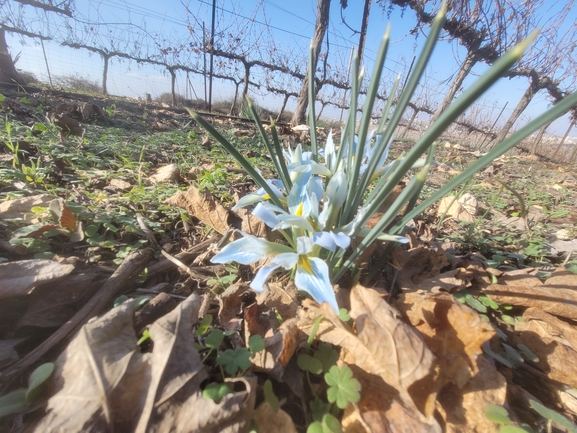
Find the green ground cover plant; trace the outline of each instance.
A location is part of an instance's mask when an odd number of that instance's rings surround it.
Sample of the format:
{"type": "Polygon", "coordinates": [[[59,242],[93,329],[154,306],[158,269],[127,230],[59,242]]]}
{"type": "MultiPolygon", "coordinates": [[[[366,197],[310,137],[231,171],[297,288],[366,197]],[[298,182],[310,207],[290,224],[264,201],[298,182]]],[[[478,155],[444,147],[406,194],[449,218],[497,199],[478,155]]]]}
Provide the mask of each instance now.
{"type": "MultiPolygon", "coordinates": [[[[397,98],[388,100],[382,120],[373,132],[369,118],[387,50],[388,34],[384,37],[360,119],[349,118],[340,131],[321,135],[311,99],[309,115],[310,139],[286,148],[273,121],[268,132],[249,100],[242,107],[256,122],[210,122],[208,115],[195,113],[172,131],[156,132],[141,125],[158,125],[166,114],[113,99],[102,102],[107,118],[88,123],[83,136],[61,138],[58,128],[38,115],[52,101],[25,94],[0,99],[4,111],[1,140],[6,147],[0,165],[0,201],[46,195],[47,200],[30,208],[29,215],[0,219],[0,260],[6,265],[45,260],[44,265],[74,267],[73,275],[54,279],[51,295],[39,300],[51,308],[50,323],[43,328],[23,319],[34,291],[4,298],[0,310],[0,345],[13,358],[1,358],[0,379],[30,353],[72,319],[50,304],[51,298],[76,313],[85,307],[66,283],[86,272],[109,276],[138,256],[153,250],[147,263],[123,283],[124,295],[115,297],[85,325],[75,329],[74,350],[36,371],[31,367],[20,377],[30,388],[2,389],[0,428],[39,420],[46,412],[41,400],[30,397],[40,383],[52,384],[73,371],[66,382],[95,396],[88,377],[112,384],[105,400],[127,395],[121,406],[131,413],[154,414],[134,405],[143,400],[171,409],[191,422],[199,412],[210,414],[217,427],[242,424],[243,431],[264,431],[252,414],[267,404],[273,416],[286,416],[298,432],[345,432],[353,422],[370,423],[366,408],[391,422],[391,430],[406,428],[394,420],[412,420],[420,428],[436,431],[438,419],[448,424],[465,412],[461,427],[472,420],[495,432],[574,430],[566,400],[575,385],[559,377],[554,362],[573,359],[568,348],[563,356],[552,356],[533,339],[517,340],[534,321],[526,312],[543,309],[500,300],[481,290],[521,271],[533,269],[531,276],[545,281],[559,270],[569,283],[550,283],[547,290],[569,285],[577,266],[574,256],[551,253],[551,237],[561,226],[570,239],[576,202],[571,183],[554,167],[536,165],[536,180],[514,178],[503,168],[488,189],[482,170],[538,128],[577,103],[575,93],[486,154],[454,161],[455,172],[436,182],[440,160],[453,165],[443,145],[443,130],[522,55],[523,45],[507,55],[465,93],[416,141],[395,141],[395,132],[423,72],[444,17],[438,16],[420,61],[397,98]],[[281,237],[274,241],[244,233],[230,242],[200,216],[164,201],[196,187],[227,212],[245,207],[281,237]],[[433,213],[437,200],[456,189],[474,194],[485,206],[471,223],[448,220],[433,213]],[[515,391],[522,385],[542,401],[504,401],[506,383],[515,391]],[[179,178],[157,183],[150,180],[154,170],[171,163],[179,167],[179,178]],[[433,399],[450,415],[428,412],[413,391],[433,399]],[[479,394],[484,401],[464,406],[443,400],[448,393],[464,400],[479,394]],[[140,369],[136,381],[130,366],[111,380],[107,375],[128,360],[140,369]],[[527,219],[525,226],[513,230],[495,217],[527,219]],[[427,261],[439,244],[456,244],[436,255],[442,264],[427,261]],[[167,254],[183,265],[159,271],[167,254]],[[169,309],[143,325],[142,317],[168,305],[169,309]],[[92,360],[71,366],[66,364],[74,355],[92,360]],[[540,222],[527,218],[536,207],[544,214],[540,222]],[[402,262],[403,255],[420,251],[428,254],[402,262]],[[16,114],[24,107],[32,111],[27,122],[16,114]],[[376,251],[365,264],[363,254],[376,244],[376,251]],[[489,381],[471,390],[475,378],[489,381]],[[428,394],[427,379],[439,386],[428,394]],[[360,414],[362,421],[351,421],[349,415],[360,414]],[[557,188],[544,187],[546,178],[557,188]]],[[[355,58],[350,106],[357,107],[363,74],[355,58]]],[[[94,417],[121,432],[127,420],[97,418],[106,411],[98,403],[94,417]]],[[[569,347],[556,333],[556,340],[539,337],[547,349],[569,347]]],[[[62,423],[78,416],[52,408],[45,409],[62,423]]],[[[507,161],[517,173],[528,163],[522,159],[507,161]]],[[[558,327],[573,321],[560,313],[558,327]]]]}

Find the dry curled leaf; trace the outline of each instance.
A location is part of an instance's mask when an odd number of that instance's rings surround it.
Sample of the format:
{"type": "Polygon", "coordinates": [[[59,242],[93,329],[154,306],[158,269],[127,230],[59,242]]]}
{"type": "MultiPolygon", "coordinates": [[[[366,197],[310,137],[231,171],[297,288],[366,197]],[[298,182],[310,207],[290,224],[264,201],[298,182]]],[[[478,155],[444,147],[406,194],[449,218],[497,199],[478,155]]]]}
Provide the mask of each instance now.
{"type": "Polygon", "coordinates": [[[289,433],[296,433],[297,431],[292,419],[283,409],[278,409],[275,413],[270,405],[265,401],[255,410],[254,419],[258,426],[260,432],[289,433]]]}
{"type": "Polygon", "coordinates": [[[62,264],[51,260],[34,259],[30,260],[24,260],[5,263],[0,264],[0,299],[15,296],[28,294],[39,284],[64,277],[70,274],[74,269],[74,265],[62,264]]]}
{"type": "Polygon", "coordinates": [[[465,432],[478,433],[498,433],[501,426],[489,420],[485,414],[485,408],[487,403],[498,405],[504,405],[506,398],[506,380],[496,369],[492,363],[484,356],[480,355],[476,361],[478,368],[477,374],[460,390],[454,383],[447,384],[439,393],[437,407],[445,422],[445,431],[449,433],[461,433],[465,432]]]}
{"type": "Polygon", "coordinates": [[[219,404],[203,397],[200,386],[207,376],[199,355],[194,346],[195,336],[191,329],[197,321],[200,302],[198,295],[192,295],[171,312],[154,323],[149,330],[153,342],[152,353],[142,353],[137,345],[132,320],[135,302],[128,301],[86,324],[57,360],[55,375],[55,393],[48,403],[47,414],[36,427],[37,432],[53,431],[68,432],[133,431],[138,433],[171,431],[186,432],[226,432],[247,431],[254,406],[255,384],[253,379],[242,379],[245,390],[226,395],[219,404]]]}
{"type": "Polygon", "coordinates": [[[436,374],[434,367],[434,356],[414,329],[402,322],[397,311],[386,303],[375,290],[356,285],[351,292],[351,305],[350,316],[354,319],[356,333],[340,320],[325,303],[320,308],[311,302],[305,302],[306,309],[301,316],[300,326],[304,333],[310,333],[316,318],[323,316],[326,320],[321,321],[316,334],[318,339],[341,347],[341,361],[361,370],[359,374],[372,384],[370,388],[361,390],[361,402],[359,415],[365,424],[375,431],[407,431],[405,426],[412,426],[413,431],[422,431],[441,432],[440,427],[430,413],[424,413],[425,407],[422,402],[435,392],[434,378],[436,374]],[[420,394],[417,402],[412,396],[413,389],[420,394]],[[380,395],[382,400],[375,404],[373,395],[380,395]],[[381,423],[382,419],[387,419],[386,428],[381,423]]]}
{"type": "Polygon", "coordinates": [[[459,302],[451,295],[444,293],[433,294],[421,292],[401,294],[395,304],[407,317],[412,325],[422,334],[427,345],[437,357],[441,368],[440,372],[443,383],[452,381],[461,389],[478,371],[476,363],[477,358],[482,352],[481,345],[493,337],[495,332],[491,326],[481,318],[477,312],[459,302]]]}
{"type": "Polygon", "coordinates": [[[574,320],[577,320],[577,291],[572,288],[545,284],[541,286],[509,285],[502,285],[494,284],[482,291],[494,301],[501,304],[528,307],[535,307],[554,315],[574,320]]]}
{"type": "Polygon", "coordinates": [[[213,195],[206,191],[202,193],[192,185],[186,192],[179,191],[173,196],[165,200],[164,203],[182,208],[192,215],[211,227],[220,234],[225,234],[230,226],[241,229],[241,219],[233,213],[224,208],[213,195]]]}
{"type": "Polygon", "coordinates": [[[537,365],[549,378],[573,387],[577,387],[577,332],[573,326],[538,308],[528,308],[523,315],[524,322],[515,321],[515,343],[521,343],[528,347],[531,352],[539,358],[537,365]]]}

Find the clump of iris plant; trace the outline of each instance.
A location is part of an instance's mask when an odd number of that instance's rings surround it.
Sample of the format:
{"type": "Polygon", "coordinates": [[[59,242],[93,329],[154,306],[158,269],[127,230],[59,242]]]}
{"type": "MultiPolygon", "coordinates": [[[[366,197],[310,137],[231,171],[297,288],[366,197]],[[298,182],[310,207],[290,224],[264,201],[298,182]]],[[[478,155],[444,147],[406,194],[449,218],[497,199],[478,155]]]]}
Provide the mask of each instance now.
{"type": "Polygon", "coordinates": [[[341,133],[340,144],[336,146],[330,133],[322,150],[317,144],[314,98],[314,70],[309,69],[309,118],[311,149],[305,152],[299,144],[294,150],[282,148],[274,124],[271,119],[271,142],[251,102],[247,103],[276,169],[276,179],[265,179],[236,148],[197,113],[190,112],[195,121],[205,128],[240,164],[260,187],[257,191],[240,199],[235,208],[255,205],[253,214],[273,230],[282,233],[285,243],[276,243],[241,232],[242,237],[229,243],[211,261],[215,263],[262,264],[250,286],[260,292],[275,271],[292,271],[296,288],[307,293],[318,303],[327,302],[335,312],[339,311],[333,287],[347,273],[355,279],[359,278],[357,261],[368,247],[377,240],[388,242],[386,251],[380,258],[382,263],[395,243],[408,242],[401,234],[406,224],[421,212],[535,131],[577,105],[577,92],[569,95],[545,113],[514,133],[430,196],[419,202],[419,196],[433,159],[435,142],[447,127],[472,105],[489,87],[517,62],[536,35],[536,32],[501,58],[450,106],[437,119],[407,153],[389,162],[388,153],[396,129],[426,67],[446,17],[446,11],[444,3],[435,19],[425,45],[403,90],[397,95],[398,78],[391,89],[378,126],[371,131],[371,118],[389,43],[389,30],[384,34],[367,90],[359,126],[355,131],[357,106],[363,74],[359,69],[359,56],[354,56],[349,116],[341,133]],[[404,189],[370,229],[366,222],[378,211],[400,180],[410,178],[404,189]]]}

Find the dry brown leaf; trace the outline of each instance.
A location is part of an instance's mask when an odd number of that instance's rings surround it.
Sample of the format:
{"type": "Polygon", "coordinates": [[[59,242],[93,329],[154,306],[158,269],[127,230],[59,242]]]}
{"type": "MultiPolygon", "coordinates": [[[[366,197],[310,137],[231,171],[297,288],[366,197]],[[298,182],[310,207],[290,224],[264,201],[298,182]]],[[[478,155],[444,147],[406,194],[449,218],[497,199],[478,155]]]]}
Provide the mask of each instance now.
{"type": "Polygon", "coordinates": [[[412,325],[422,334],[426,344],[438,358],[442,383],[453,382],[461,389],[477,372],[476,358],[482,353],[481,345],[493,337],[495,332],[491,326],[481,318],[477,312],[459,302],[451,295],[443,293],[434,294],[419,292],[402,294],[394,305],[406,315],[412,325]]]}
{"type": "Polygon", "coordinates": [[[5,263],[0,264],[0,299],[15,296],[28,294],[40,283],[64,277],[70,274],[74,269],[74,265],[63,264],[50,260],[31,259],[33,260],[24,260],[5,263]]]}
{"type": "MultiPolygon", "coordinates": [[[[123,304],[101,317],[91,321],[83,327],[56,361],[55,374],[55,392],[48,402],[47,413],[34,430],[38,432],[55,431],[69,432],[90,431],[105,431],[109,427],[117,423],[116,417],[120,415],[129,419],[135,417],[138,411],[134,403],[122,408],[115,404],[120,402],[112,396],[119,393],[116,389],[126,371],[134,371],[131,359],[136,355],[138,348],[132,324],[132,314],[134,310],[134,302],[130,301],[123,304]]],[[[133,391],[136,398],[140,391],[145,391],[144,386],[137,386],[133,391]]]]}
{"type": "Polygon", "coordinates": [[[454,292],[463,289],[468,285],[464,277],[466,273],[466,269],[460,268],[442,273],[436,276],[423,281],[419,285],[419,289],[425,291],[437,291],[441,290],[447,292],[454,292]]]}
{"type": "Polygon", "coordinates": [[[241,295],[250,289],[247,284],[237,283],[228,287],[223,293],[218,296],[218,301],[220,306],[218,315],[220,323],[224,330],[236,330],[238,331],[242,329],[242,319],[240,316],[242,312],[242,304],[241,295]]]}
{"type": "Polygon", "coordinates": [[[186,192],[179,191],[173,196],[165,200],[164,203],[182,208],[192,215],[211,227],[220,234],[225,234],[228,229],[231,225],[236,228],[241,228],[241,220],[233,213],[224,208],[213,195],[206,191],[202,193],[192,185],[186,192]]]}
{"type": "Polygon", "coordinates": [[[566,384],[573,387],[577,387],[577,332],[573,326],[538,308],[528,308],[523,315],[525,322],[515,321],[515,343],[521,343],[527,346],[539,359],[537,366],[547,374],[549,378],[566,384]]]}
{"type": "Polygon", "coordinates": [[[450,264],[447,259],[445,251],[441,248],[433,249],[422,247],[418,247],[410,250],[404,250],[400,248],[394,248],[392,256],[392,263],[395,268],[399,270],[397,278],[397,284],[401,290],[416,290],[420,289],[420,284],[429,279],[438,277],[441,269],[450,264]]]}
{"type": "Polygon", "coordinates": [[[293,356],[299,344],[304,339],[299,331],[297,318],[284,321],[281,325],[278,330],[264,337],[264,350],[256,353],[253,357],[253,364],[258,368],[264,371],[268,371],[275,379],[280,381],[284,374],[284,370],[293,356]]]}
{"type": "Polygon", "coordinates": [[[253,215],[249,209],[245,208],[239,208],[234,211],[235,214],[242,219],[241,230],[246,233],[250,234],[254,236],[264,238],[272,242],[282,239],[282,235],[277,231],[272,230],[261,220],[253,215]]]}
{"type": "Polygon", "coordinates": [[[29,303],[25,313],[18,322],[16,328],[26,326],[54,328],[61,326],[73,316],[93,295],[102,285],[102,280],[103,274],[97,270],[88,270],[85,272],[72,274],[54,284],[49,282],[35,290],[28,297],[29,303]]]}
{"type": "Polygon", "coordinates": [[[545,285],[551,287],[566,288],[570,288],[577,289],[577,275],[566,268],[562,267],[555,270],[549,278],[545,281],[545,285]]]}
{"type": "MultiPolygon", "coordinates": [[[[31,213],[31,209],[36,206],[47,207],[54,198],[46,193],[38,195],[10,200],[0,203],[0,219],[7,219],[24,218],[25,214],[31,213]]],[[[36,218],[35,214],[33,218],[36,218]]]]}
{"type": "Polygon", "coordinates": [[[513,286],[503,285],[492,285],[482,291],[494,301],[501,304],[528,307],[535,307],[554,315],[574,320],[577,320],[577,291],[570,288],[561,288],[557,285],[528,286],[520,285],[513,286]]]}
{"type": "Polygon", "coordinates": [[[506,398],[506,380],[485,356],[481,355],[475,360],[479,370],[475,376],[461,389],[451,383],[447,384],[439,393],[437,407],[446,422],[446,433],[486,433],[499,432],[501,426],[490,421],[485,414],[486,404],[504,405],[506,398]]]}
{"type": "Polygon", "coordinates": [[[169,165],[163,166],[157,169],[155,173],[149,177],[149,180],[154,183],[173,182],[177,181],[180,176],[180,170],[177,164],[170,164],[169,165]]]}
{"type": "Polygon", "coordinates": [[[91,321],[83,327],[56,362],[55,392],[48,403],[47,414],[36,427],[37,432],[53,431],[68,432],[135,431],[140,433],[173,431],[182,432],[224,432],[243,431],[248,427],[254,406],[254,379],[242,380],[246,390],[227,395],[219,405],[201,395],[200,383],[207,378],[200,356],[194,347],[195,337],[191,327],[197,322],[200,298],[193,294],[171,312],[154,323],[149,329],[154,343],[152,353],[142,353],[137,345],[132,322],[134,302],[128,301],[104,315],[91,321]]]}
{"type": "Polygon", "coordinates": [[[20,357],[15,349],[16,346],[21,343],[26,339],[24,338],[17,338],[19,339],[4,340],[0,340],[0,369],[8,365],[12,364],[20,359],[20,357]]]}
{"type": "Polygon", "coordinates": [[[318,307],[312,302],[303,302],[306,308],[301,315],[300,326],[304,333],[309,333],[316,318],[322,315],[326,320],[321,321],[316,334],[318,339],[341,347],[341,361],[358,368],[363,375],[369,375],[368,381],[376,386],[377,390],[370,388],[361,390],[361,399],[368,399],[366,409],[360,409],[364,422],[376,428],[383,419],[387,420],[386,426],[376,430],[393,432],[406,431],[406,426],[414,426],[413,431],[440,431],[440,427],[430,413],[423,413],[425,405],[418,406],[435,392],[434,378],[436,374],[434,367],[434,356],[414,329],[399,320],[397,311],[386,303],[375,290],[356,285],[352,290],[350,315],[355,321],[356,334],[334,314],[326,304],[318,307]],[[411,396],[409,387],[420,392],[419,401],[415,401],[411,396]],[[381,395],[382,401],[374,402],[374,395],[381,395]]]}
{"type": "Polygon", "coordinates": [[[298,309],[299,305],[296,301],[297,291],[296,287],[293,283],[283,284],[276,282],[269,282],[264,290],[256,295],[256,301],[260,304],[264,304],[267,308],[272,309],[274,308],[283,319],[284,321],[295,317],[298,309]]]}
{"type": "Polygon", "coordinates": [[[288,433],[296,433],[297,431],[291,417],[286,412],[279,408],[275,414],[270,405],[265,401],[254,411],[254,419],[258,426],[258,431],[263,432],[288,433]]]}
{"type": "Polygon", "coordinates": [[[475,217],[453,196],[447,196],[440,201],[439,206],[437,212],[437,217],[451,217],[455,219],[460,220],[467,222],[471,222],[475,221],[475,217]]]}
{"type": "Polygon", "coordinates": [[[356,353],[353,347],[347,349],[346,354],[343,358],[344,362],[353,363],[362,367],[368,361],[366,371],[378,374],[389,384],[401,389],[406,389],[417,381],[432,373],[434,355],[425,344],[421,336],[410,327],[401,322],[398,311],[385,302],[375,290],[369,289],[357,284],[351,291],[351,309],[349,314],[354,320],[358,338],[371,354],[371,360],[364,360],[359,358],[363,353],[356,353]]]}
{"type": "Polygon", "coordinates": [[[355,405],[350,405],[346,408],[341,421],[344,433],[361,433],[424,432],[430,433],[442,431],[435,420],[431,418],[428,423],[415,407],[402,396],[397,389],[385,383],[381,377],[370,374],[353,365],[352,368],[354,377],[361,383],[361,400],[355,405]]]}

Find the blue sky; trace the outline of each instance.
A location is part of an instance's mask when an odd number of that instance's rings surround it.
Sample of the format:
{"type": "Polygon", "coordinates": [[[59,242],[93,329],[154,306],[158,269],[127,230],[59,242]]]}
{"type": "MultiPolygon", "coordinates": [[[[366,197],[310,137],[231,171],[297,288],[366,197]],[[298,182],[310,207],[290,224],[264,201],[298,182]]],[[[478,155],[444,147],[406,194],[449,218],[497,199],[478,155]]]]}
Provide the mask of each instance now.
{"type": "MultiPolygon", "coordinates": [[[[294,58],[301,55],[305,59],[314,29],[316,0],[293,0],[289,2],[278,0],[217,0],[217,29],[234,36],[238,31],[238,37],[255,44],[274,40],[277,52],[294,58]],[[266,21],[269,25],[268,29],[263,25],[266,21]]],[[[126,1],[104,0],[98,1],[76,0],[76,8],[80,15],[93,22],[121,23],[129,21],[143,28],[158,41],[161,34],[172,42],[185,39],[189,35],[186,25],[186,14],[182,3],[187,4],[191,13],[191,24],[199,28],[205,21],[206,29],[210,28],[211,0],[167,1],[126,1]]],[[[108,85],[110,93],[134,97],[143,96],[147,92],[154,96],[170,90],[170,76],[166,72],[152,66],[139,66],[134,62],[113,60],[110,68],[108,85]]],[[[392,42],[385,68],[390,77],[405,73],[414,55],[418,55],[425,36],[406,35],[414,24],[414,13],[408,9],[402,16],[395,7],[390,17],[392,42]]],[[[454,42],[442,41],[437,45],[423,83],[423,93],[434,99],[442,98],[452,75],[457,69],[457,59],[463,59],[465,51],[454,42]]],[[[82,50],[61,47],[48,41],[45,45],[50,70],[53,75],[75,73],[101,81],[102,61],[99,56],[82,50]]],[[[333,69],[345,74],[350,54],[350,47],[358,45],[358,37],[342,24],[339,0],[332,0],[328,38],[330,43],[329,62],[333,69]]],[[[502,120],[511,112],[527,86],[525,79],[503,80],[487,92],[480,104],[489,117],[508,103],[502,120]]],[[[19,38],[9,37],[8,42],[13,54],[20,52],[19,68],[34,72],[37,76],[47,79],[47,70],[41,47],[35,40],[26,39],[23,47],[19,38]]],[[[364,61],[369,72],[383,33],[389,21],[387,14],[376,4],[372,4],[364,61]]],[[[189,76],[191,86],[186,86],[186,76],[180,73],[177,78],[177,92],[190,97],[204,97],[204,87],[201,77],[193,74],[189,76]]],[[[521,118],[521,123],[537,116],[550,105],[546,92],[541,92],[534,99],[521,118]]],[[[349,6],[342,14],[352,28],[360,29],[363,1],[349,0],[349,6]]],[[[225,82],[214,82],[214,99],[231,98],[234,87],[225,82]]],[[[250,96],[266,107],[277,108],[282,100],[269,96],[263,99],[257,91],[250,96]]],[[[567,116],[553,124],[548,131],[562,136],[569,124],[567,116]]],[[[108,26],[117,45],[128,35],[121,25],[108,26]]],[[[327,108],[322,116],[339,118],[340,110],[327,108]]],[[[486,69],[485,65],[477,65],[473,72],[477,74],[486,69]]],[[[287,108],[292,109],[296,103],[293,99],[287,108]]],[[[255,68],[255,77],[263,72],[255,68]]],[[[467,78],[466,86],[476,77],[467,78]]],[[[103,34],[100,40],[105,41],[108,35],[103,34]]],[[[570,135],[577,135],[576,127],[570,135]]],[[[151,44],[149,50],[158,49],[151,44]]]]}

